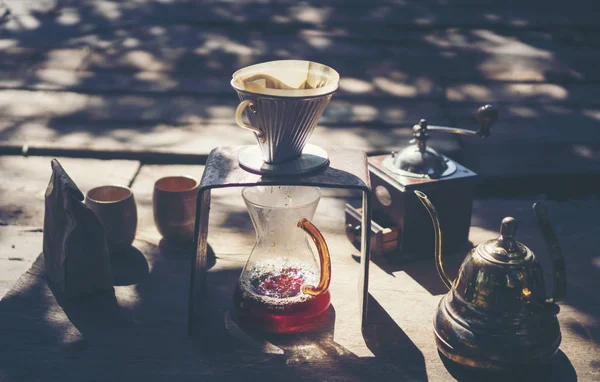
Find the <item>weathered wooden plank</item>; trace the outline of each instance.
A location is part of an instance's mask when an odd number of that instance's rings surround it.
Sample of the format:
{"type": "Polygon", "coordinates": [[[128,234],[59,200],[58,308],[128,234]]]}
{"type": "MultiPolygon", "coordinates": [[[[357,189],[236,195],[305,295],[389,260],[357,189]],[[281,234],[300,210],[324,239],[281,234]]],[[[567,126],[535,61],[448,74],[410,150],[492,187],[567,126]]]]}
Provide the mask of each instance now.
{"type": "MultiPolygon", "coordinates": [[[[44,157],[0,156],[0,205],[0,221],[10,224],[42,227],[43,225],[45,191],[51,176],[50,158],[44,157]]],[[[90,159],[58,158],[65,169],[83,193],[94,187],[109,184],[121,184],[128,185],[139,167],[139,163],[134,161],[105,161],[90,159]]]]}
{"type": "Polygon", "coordinates": [[[355,25],[356,23],[381,25],[385,24],[399,26],[460,26],[469,25],[473,26],[488,25],[517,28],[529,28],[555,26],[582,26],[597,27],[596,19],[589,13],[583,12],[569,4],[557,3],[541,12],[537,6],[530,7],[526,6],[508,8],[499,4],[479,6],[473,5],[461,6],[442,4],[426,7],[414,3],[403,6],[398,4],[392,5],[368,4],[362,3],[345,6],[342,11],[334,7],[326,5],[309,5],[299,4],[288,6],[257,7],[251,4],[240,4],[234,10],[229,6],[206,5],[198,3],[191,3],[175,7],[163,7],[157,6],[147,12],[149,19],[154,19],[159,12],[167,20],[195,23],[214,22],[259,23],[266,22],[293,23],[313,25],[355,25]]]}
{"type": "Polygon", "coordinates": [[[88,91],[173,91],[197,93],[211,93],[227,90],[231,74],[241,67],[270,60],[285,59],[309,59],[329,65],[337,70],[344,81],[352,81],[354,89],[341,88],[349,94],[387,94],[405,97],[437,97],[442,81],[486,81],[578,83],[600,80],[597,69],[600,57],[598,48],[574,47],[563,47],[555,43],[542,41],[524,42],[518,37],[497,36],[500,42],[495,41],[493,36],[466,38],[474,44],[452,45],[453,36],[444,36],[438,41],[432,41],[429,35],[422,35],[410,43],[389,43],[375,54],[359,55],[354,53],[342,54],[340,44],[354,46],[354,50],[369,52],[368,42],[340,43],[341,38],[313,37],[317,39],[331,40],[321,48],[316,48],[305,42],[299,43],[293,49],[269,44],[270,38],[259,37],[249,42],[231,42],[236,49],[230,50],[227,37],[205,37],[181,47],[169,47],[170,41],[178,39],[175,35],[159,43],[152,42],[154,37],[130,37],[141,46],[129,47],[111,41],[111,48],[99,48],[92,44],[71,47],[41,48],[19,46],[6,48],[0,65],[4,68],[0,87],[28,87],[46,89],[80,89],[88,91]],[[207,44],[216,46],[208,49],[195,48],[207,44]],[[482,41],[479,46],[475,41],[482,41]]]}
{"type": "MultiPolygon", "coordinates": [[[[51,12],[59,6],[67,7],[79,4],[83,6],[87,5],[92,1],[64,1],[48,0],[39,1],[29,0],[4,0],[4,6],[10,9],[15,14],[25,14],[35,12],[44,13],[51,12]]],[[[498,4],[493,0],[422,0],[416,1],[412,0],[400,2],[396,0],[370,0],[373,5],[409,6],[422,5],[433,6],[444,4],[449,6],[484,5],[488,6],[498,4]]],[[[354,5],[362,3],[362,0],[303,0],[302,3],[308,5],[317,5],[338,6],[350,4],[354,5]]],[[[269,4],[280,5],[296,5],[298,2],[294,0],[274,0],[270,1],[266,4],[264,0],[244,0],[235,2],[247,5],[264,6],[269,4]]],[[[548,1],[540,0],[527,0],[529,1],[510,4],[514,7],[522,6],[526,7],[548,5],[548,1]]],[[[204,0],[205,5],[229,5],[234,2],[231,0],[204,0]]],[[[194,0],[174,0],[168,3],[178,5],[194,4],[194,0]]],[[[132,5],[142,6],[154,3],[157,1],[148,0],[144,1],[128,2],[132,5]]],[[[593,0],[581,0],[576,3],[581,6],[594,4],[593,0]]]]}
{"type": "MultiPolygon", "coordinates": [[[[501,53],[500,49],[505,53],[521,54],[535,52],[533,48],[537,47],[543,49],[586,48],[599,48],[600,36],[595,29],[573,27],[551,28],[536,28],[520,30],[514,30],[490,26],[472,27],[462,25],[449,28],[443,26],[430,28],[425,30],[412,29],[397,33],[392,33],[398,30],[384,25],[379,28],[352,29],[338,28],[317,28],[287,29],[288,33],[295,32],[300,37],[322,37],[332,39],[341,39],[358,42],[392,42],[398,45],[413,45],[417,47],[421,41],[442,48],[463,48],[501,53]],[[505,48],[506,44],[511,44],[510,49],[505,48]]],[[[572,49],[572,54],[578,50],[572,49]]]]}
{"type": "Polygon", "coordinates": [[[4,0],[2,3],[2,7],[9,10],[11,15],[25,15],[33,13],[46,13],[51,11],[58,6],[58,0],[42,0],[38,1],[32,0],[4,0]]]}
{"type": "MultiPolygon", "coordinates": [[[[235,110],[239,102],[232,91],[228,96],[212,97],[172,96],[168,94],[144,95],[132,94],[124,95],[86,94],[67,92],[5,90],[0,92],[0,115],[5,118],[16,120],[29,120],[53,118],[55,122],[71,120],[84,121],[146,122],[151,121],[166,123],[232,123],[235,110]]],[[[320,122],[326,124],[341,124],[364,123],[396,125],[417,120],[423,115],[440,115],[439,108],[435,102],[414,100],[403,100],[392,97],[378,98],[364,97],[339,98],[334,96],[320,122]]]]}
{"type": "MultiPolygon", "coordinates": [[[[223,145],[237,145],[256,144],[256,140],[250,132],[242,131],[237,125],[218,123],[175,125],[159,123],[147,123],[143,124],[133,123],[102,122],[98,123],[72,122],[61,122],[57,124],[51,120],[25,121],[9,121],[5,120],[0,122],[0,138],[15,143],[28,144],[35,147],[36,143],[51,144],[65,148],[73,147],[81,149],[90,148],[95,149],[126,150],[130,149],[207,155],[215,147],[223,145]]],[[[310,139],[311,143],[318,145],[328,150],[338,147],[351,147],[372,153],[396,150],[406,144],[412,138],[412,130],[408,128],[424,116],[431,117],[430,121],[440,123],[447,122],[443,116],[424,111],[419,116],[414,109],[406,125],[400,124],[390,128],[381,128],[365,126],[318,126],[310,139]]],[[[442,152],[452,155],[461,150],[454,136],[439,135],[428,141],[431,145],[442,152]]]]}
{"type": "Polygon", "coordinates": [[[570,55],[554,55],[553,51],[549,49],[547,57],[526,57],[509,53],[505,54],[488,54],[476,51],[472,52],[451,52],[443,53],[447,58],[442,60],[445,70],[442,78],[447,81],[482,81],[562,83],[581,82],[596,82],[600,79],[595,68],[598,64],[598,53],[586,53],[570,55]]]}
{"type": "MultiPolygon", "coordinates": [[[[539,104],[511,104],[498,103],[496,105],[500,113],[499,121],[492,128],[490,137],[485,141],[469,138],[463,140],[464,144],[483,144],[487,146],[500,145],[507,146],[520,143],[534,145],[548,143],[600,143],[600,131],[598,127],[600,120],[600,108],[594,106],[584,107],[575,107],[563,105],[539,104]]],[[[459,125],[471,128],[477,125],[472,111],[478,104],[458,104],[454,107],[449,105],[448,110],[449,118],[459,125]]]]}
{"type": "Polygon", "coordinates": [[[446,86],[446,99],[451,103],[469,102],[472,103],[506,103],[524,105],[537,105],[545,103],[576,104],[581,106],[600,103],[600,86],[597,84],[559,84],[547,83],[543,84],[521,83],[500,84],[496,83],[451,83],[446,86]]]}
{"type": "MultiPolygon", "coordinates": [[[[141,48],[168,43],[171,47],[193,47],[201,52],[209,49],[232,53],[250,49],[257,50],[270,46],[284,48],[286,43],[295,50],[311,48],[317,50],[326,50],[334,42],[338,43],[340,54],[362,54],[382,47],[382,42],[393,42],[397,44],[418,46],[419,42],[442,47],[462,47],[472,49],[497,50],[512,39],[512,50],[521,53],[531,52],[534,47],[545,49],[550,44],[557,47],[598,48],[599,40],[598,30],[594,28],[569,27],[539,28],[534,27],[514,30],[503,28],[495,28],[493,24],[473,26],[467,22],[452,26],[428,25],[422,30],[417,22],[410,28],[398,33],[398,27],[381,24],[376,28],[358,23],[349,27],[338,27],[325,24],[313,25],[295,25],[283,22],[270,22],[254,25],[247,25],[241,30],[226,24],[203,24],[199,25],[157,20],[151,23],[133,22],[117,18],[93,17],[87,9],[68,8],[62,11],[60,7],[46,17],[42,12],[35,15],[38,19],[34,29],[21,31],[4,28],[0,41],[5,48],[18,46],[43,49],[62,47],[81,47],[89,45],[105,48],[116,42],[124,47],[141,48]],[[81,13],[71,25],[61,23],[60,16],[81,13]],[[361,44],[361,51],[347,43],[350,41],[361,44]],[[206,38],[211,38],[210,44],[204,44],[206,38]]],[[[337,13],[343,14],[346,10],[334,8],[337,13]]],[[[9,21],[12,14],[5,17],[9,21]]]]}
{"type": "Polygon", "coordinates": [[[587,57],[563,56],[559,59],[553,58],[526,58],[518,55],[502,54],[489,56],[481,53],[466,54],[460,53],[448,53],[450,58],[444,61],[446,70],[442,78],[449,82],[467,82],[471,81],[480,82],[490,81],[499,82],[527,82],[550,83],[597,83],[600,78],[594,68],[597,64],[597,54],[591,54],[587,57]]]}
{"type": "MultiPolygon", "coordinates": [[[[545,105],[527,104],[521,105],[500,103],[496,105],[500,112],[500,119],[492,128],[490,138],[483,140],[472,137],[460,137],[462,159],[468,167],[483,175],[492,177],[497,176],[503,177],[536,175],[591,174],[600,172],[600,131],[598,127],[600,112],[596,107],[580,108],[558,105],[545,105]]],[[[475,104],[448,108],[449,117],[459,126],[470,128],[477,126],[472,111],[475,104]]]]}
{"type": "MultiPolygon", "coordinates": [[[[49,11],[58,5],[70,6],[78,4],[85,5],[93,1],[73,0],[66,0],[59,3],[55,0],[45,0],[41,1],[29,0],[4,0],[4,4],[7,8],[18,10],[19,5],[26,12],[36,11],[40,12],[49,11]]],[[[409,0],[400,2],[396,0],[372,0],[371,2],[376,5],[385,4],[397,6],[409,6],[414,3],[428,6],[441,4],[454,5],[492,5],[497,3],[493,0],[409,0]]],[[[308,5],[318,4],[329,5],[337,5],[361,3],[361,0],[303,0],[302,3],[308,5]]],[[[521,6],[548,5],[548,0],[527,0],[527,1],[511,4],[516,7],[521,6]]],[[[233,0],[205,0],[204,3],[208,5],[228,5],[233,3],[233,0]]],[[[278,5],[291,5],[299,3],[294,0],[272,0],[267,3],[278,5]]],[[[265,5],[265,0],[240,0],[234,2],[250,5],[265,5]]],[[[155,0],[139,0],[134,2],[129,2],[140,6],[155,3],[155,0]]],[[[173,0],[169,3],[177,5],[194,3],[194,0],[173,0]]],[[[594,4],[594,0],[578,0],[577,5],[594,4]]]]}
{"type": "Polygon", "coordinates": [[[315,59],[337,68],[342,77],[337,98],[347,96],[388,96],[412,99],[440,99],[442,93],[434,70],[429,72],[418,57],[405,57],[400,61],[387,58],[380,53],[381,60],[374,60],[372,56],[350,63],[345,57],[325,56],[317,51],[309,56],[296,52],[291,56],[284,51],[280,56],[272,56],[259,53],[233,53],[227,60],[217,53],[195,54],[188,48],[159,48],[156,52],[150,46],[148,51],[117,48],[101,51],[92,51],[84,60],[80,58],[73,59],[72,53],[83,54],[83,49],[61,49],[42,54],[34,49],[14,48],[8,54],[16,66],[26,62],[38,62],[25,65],[32,67],[32,71],[25,71],[19,68],[6,70],[0,75],[0,87],[17,89],[50,90],[71,90],[87,92],[167,92],[180,95],[193,94],[210,95],[232,93],[229,83],[232,72],[243,66],[270,59],[291,58],[315,59]],[[28,57],[27,50],[38,58],[28,57]]]}
{"type": "MultiPolygon", "coordinates": [[[[410,54],[392,55],[380,50],[377,54],[358,55],[352,54],[346,55],[339,53],[338,42],[321,49],[310,47],[296,49],[289,46],[285,48],[271,47],[268,40],[255,42],[262,48],[254,49],[249,42],[249,52],[233,52],[223,53],[217,50],[200,53],[193,52],[188,48],[175,49],[158,47],[146,50],[116,49],[112,51],[94,49],[81,67],[93,72],[108,71],[123,71],[135,73],[135,83],[145,83],[155,81],[167,82],[180,80],[180,83],[188,82],[188,77],[200,76],[214,78],[220,82],[223,89],[228,86],[233,72],[245,66],[272,60],[296,59],[311,60],[331,66],[339,72],[342,80],[340,87],[341,91],[349,95],[388,95],[409,98],[438,98],[442,95],[439,87],[440,69],[432,58],[437,57],[428,51],[414,50],[410,54]],[[157,75],[138,73],[141,71],[177,72],[184,76],[171,78],[169,74],[157,75]]],[[[356,49],[361,50],[364,45],[357,45],[356,49]]]]}
{"type": "Polygon", "coordinates": [[[7,141],[0,141],[0,155],[47,156],[92,159],[113,160],[115,159],[139,161],[144,163],[155,164],[190,164],[205,163],[208,155],[189,152],[159,150],[135,147],[119,148],[109,147],[103,148],[70,146],[48,143],[37,142],[24,144],[7,141]]]}
{"type": "MultiPolygon", "coordinates": [[[[331,65],[339,71],[343,78],[352,78],[372,82],[378,77],[388,78],[392,81],[400,79],[412,86],[420,78],[437,85],[441,79],[468,81],[472,79],[506,81],[528,81],[579,82],[599,79],[596,69],[600,55],[597,42],[580,32],[517,32],[480,29],[443,29],[398,34],[394,29],[381,32],[380,28],[370,28],[362,32],[333,29],[329,31],[313,30],[297,30],[274,32],[255,30],[241,32],[221,27],[200,27],[185,25],[141,27],[137,24],[118,30],[91,32],[65,31],[63,38],[55,38],[55,32],[43,34],[48,41],[40,40],[39,33],[30,37],[14,35],[4,40],[6,57],[0,65],[22,72],[25,67],[33,70],[50,69],[85,70],[79,75],[69,75],[58,73],[29,73],[28,83],[40,82],[65,86],[75,86],[87,81],[94,82],[94,73],[103,71],[136,73],[135,77],[125,80],[100,77],[95,82],[108,81],[103,87],[115,89],[115,85],[142,87],[158,82],[165,86],[184,86],[187,79],[194,83],[194,76],[225,78],[222,86],[226,87],[231,73],[243,66],[274,59],[310,59],[331,65]],[[171,72],[179,75],[158,75],[144,72],[171,72]]],[[[9,71],[4,78],[15,77],[9,71]]]]}
{"type": "MultiPolygon", "coordinates": [[[[600,170],[600,143],[541,143],[535,144],[521,143],[517,140],[514,144],[498,145],[483,143],[473,144],[469,142],[464,144],[462,153],[465,163],[472,169],[483,176],[492,177],[530,176],[541,175],[554,175],[554,176],[579,174],[583,176],[587,174],[597,174],[600,170]]],[[[560,176],[556,180],[560,183],[560,176]]]]}
{"type": "Polygon", "coordinates": [[[463,147],[467,148],[479,145],[486,148],[493,147],[503,147],[509,152],[511,145],[529,145],[533,150],[537,147],[542,147],[547,144],[600,144],[600,135],[597,122],[585,121],[583,117],[579,119],[585,124],[578,125],[576,122],[570,123],[566,120],[564,125],[559,121],[552,121],[550,117],[534,120],[527,119],[499,122],[492,130],[491,136],[485,141],[476,138],[459,137],[463,147]]]}
{"type": "MultiPolygon", "coordinates": [[[[118,19],[122,22],[133,21],[149,23],[159,20],[168,22],[249,24],[271,22],[285,24],[316,25],[352,25],[358,22],[362,24],[420,27],[470,25],[474,26],[489,25],[514,28],[530,28],[554,26],[597,26],[592,12],[581,12],[579,7],[560,2],[553,2],[552,6],[546,6],[541,13],[539,5],[520,4],[516,7],[506,7],[499,4],[471,4],[467,5],[441,4],[422,5],[418,3],[372,4],[359,3],[347,4],[343,8],[328,4],[308,4],[304,3],[280,4],[262,4],[258,6],[250,2],[236,3],[234,7],[228,3],[204,3],[192,2],[174,3],[148,2],[125,2],[107,1],[96,7],[85,3],[78,9],[66,8],[61,10],[60,14],[65,20],[65,24],[79,22],[82,14],[97,22],[105,22],[118,19]],[[73,13],[77,16],[66,17],[67,13],[73,13]]],[[[14,8],[17,13],[5,27],[16,31],[26,28],[35,29],[36,21],[26,20],[33,15],[25,7],[21,10],[14,8]]],[[[53,16],[50,8],[45,16],[53,16]]]]}
{"type": "Polygon", "coordinates": [[[410,29],[398,33],[397,28],[383,25],[373,28],[356,25],[351,28],[297,26],[289,26],[277,23],[267,23],[263,25],[250,25],[241,30],[225,25],[195,25],[176,23],[152,23],[148,25],[128,23],[113,20],[110,24],[100,25],[89,23],[84,27],[64,27],[54,24],[40,26],[48,29],[48,33],[22,33],[4,30],[0,40],[1,46],[9,52],[25,54],[34,49],[43,52],[55,49],[72,49],[93,47],[110,52],[117,48],[124,50],[140,50],[157,52],[159,47],[165,49],[171,48],[171,54],[177,53],[176,49],[185,48],[200,56],[208,53],[235,54],[262,54],[283,51],[290,51],[304,54],[315,52],[329,55],[334,47],[336,55],[363,57],[375,53],[386,52],[388,47],[409,47],[422,50],[429,48],[448,50],[453,49],[491,53],[531,56],[543,56],[549,49],[560,55],[571,56],[600,48],[600,35],[598,30],[586,28],[562,28],[514,30],[496,29],[491,26],[470,27],[466,24],[453,27],[435,26],[424,30],[410,29]]]}
{"type": "Polygon", "coordinates": [[[176,25],[161,29],[164,36],[158,39],[152,28],[127,29],[117,36],[111,33],[97,35],[88,33],[85,37],[71,36],[54,42],[40,43],[37,39],[32,42],[15,37],[3,40],[5,58],[0,65],[7,69],[66,69],[70,70],[134,72],[170,72],[189,75],[209,75],[229,76],[239,68],[259,62],[278,59],[312,59],[332,66],[338,70],[342,77],[354,77],[367,74],[373,76],[409,68],[415,73],[419,69],[423,72],[425,67],[435,69],[434,63],[427,65],[437,53],[423,46],[419,48],[422,40],[417,36],[402,44],[413,48],[410,54],[401,53],[397,58],[390,54],[388,47],[389,43],[379,44],[369,41],[352,41],[342,38],[296,33],[278,33],[273,36],[267,32],[249,32],[249,37],[223,28],[210,29],[176,25]],[[99,39],[106,42],[102,43],[93,41],[99,39]],[[350,64],[348,58],[354,59],[350,64]]]}
{"type": "Polygon", "coordinates": [[[36,47],[24,47],[17,43],[13,39],[4,40],[7,46],[3,50],[2,59],[2,66],[4,70],[11,69],[16,70],[19,75],[27,75],[27,70],[38,66],[71,70],[77,70],[81,64],[83,59],[88,53],[87,45],[71,47],[58,47],[55,49],[39,49],[36,47]]]}
{"type": "MultiPolygon", "coordinates": [[[[552,104],[548,103],[529,103],[521,104],[509,102],[497,102],[501,120],[512,121],[523,119],[529,119],[533,120],[549,116],[553,121],[556,118],[568,118],[572,117],[575,125],[581,124],[585,120],[576,120],[580,117],[584,117],[591,121],[600,120],[599,115],[600,111],[598,107],[594,105],[586,105],[578,106],[556,103],[552,104]]],[[[474,123],[475,119],[473,111],[479,104],[479,100],[478,103],[458,103],[448,103],[446,109],[450,118],[459,119],[471,119],[474,123]]]]}
{"type": "MultiPolygon", "coordinates": [[[[486,29],[467,30],[460,28],[434,31],[422,37],[429,49],[436,51],[444,65],[443,79],[450,81],[463,80],[470,78],[487,81],[574,82],[597,81],[598,77],[595,68],[598,64],[597,43],[592,39],[585,40],[586,33],[556,30],[542,32],[530,31],[524,33],[486,29]]],[[[393,55],[400,55],[409,48],[401,46],[389,48],[393,55]]]]}
{"type": "MultiPolygon", "coordinates": [[[[0,89],[25,90],[68,91],[90,93],[130,94],[135,93],[168,93],[173,96],[180,95],[195,95],[212,96],[231,95],[233,91],[230,85],[231,73],[210,75],[144,71],[129,73],[107,70],[88,71],[64,69],[34,69],[30,71],[9,69],[0,72],[0,89]]],[[[442,99],[442,90],[435,79],[425,74],[412,76],[402,73],[386,73],[363,74],[362,78],[350,77],[341,78],[339,89],[336,93],[336,98],[355,97],[397,97],[401,99],[442,99]]]]}
{"type": "MultiPolygon", "coordinates": [[[[121,272],[130,272],[130,285],[116,287],[116,302],[127,311],[96,299],[89,300],[86,305],[56,304],[42,277],[35,273],[24,276],[0,307],[3,327],[11,327],[12,335],[3,337],[8,351],[2,355],[5,373],[18,379],[25,376],[23,354],[37,354],[26,362],[47,377],[83,369],[103,377],[109,363],[112,377],[117,375],[132,379],[163,373],[171,367],[176,369],[168,377],[224,376],[231,380],[279,375],[328,379],[334,374],[346,380],[359,380],[375,376],[383,379],[400,375],[407,379],[448,380],[452,378],[439,358],[431,331],[431,318],[441,295],[446,292],[436,275],[432,259],[400,265],[377,261],[371,265],[371,308],[376,315],[375,336],[361,335],[357,323],[356,282],[359,266],[350,255],[357,252],[344,237],[343,199],[323,198],[314,221],[323,233],[332,251],[333,274],[331,291],[336,320],[320,340],[304,343],[303,349],[314,349],[310,356],[293,353],[287,355],[288,362],[248,356],[254,351],[240,348],[233,354],[224,350],[218,361],[210,360],[193,349],[185,334],[189,254],[163,245],[158,248],[139,240],[134,243],[147,261],[146,273],[140,274],[138,269],[124,267],[125,262],[115,269],[121,272]],[[119,362],[121,352],[137,362],[119,362]],[[86,345],[83,353],[79,346],[82,341],[86,345]],[[65,357],[66,352],[80,357],[65,357]],[[108,359],[101,354],[114,354],[108,359]]],[[[594,248],[599,226],[592,224],[600,207],[595,200],[548,204],[549,213],[566,253],[569,296],[561,304],[562,354],[548,369],[555,378],[575,374],[582,379],[595,374],[593,360],[599,345],[594,341],[598,328],[598,296],[589,289],[594,280],[594,248]]],[[[220,293],[224,306],[229,304],[231,290],[252,246],[254,233],[241,198],[226,193],[217,195],[211,214],[209,241],[218,258],[211,270],[211,291],[220,293]]],[[[496,237],[500,220],[508,214],[520,220],[519,239],[535,252],[547,275],[547,290],[551,290],[549,259],[545,255],[545,246],[533,220],[530,200],[506,201],[475,201],[470,239],[474,244],[496,237]]],[[[148,187],[158,175],[186,171],[188,167],[159,166],[140,177],[134,191],[141,201],[148,197],[148,187]]],[[[448,271],[453,277],[462,258],[458,255],[445,258],[448,271]]],[[[224,317],[218,316],[219,326],[210,329],[218,332],[224,317]]],[[[138,203],[140,210],[149,211],[148,204],[138,203]]],[[[142,218],[141,224],[152,224],[142,218]]]]}
{"type": "Polygon", "coordinates": [[[0,225],[0,300],[10,290],[21,275],[27,271],[42,250],[42,242],[43,236],[38,227],[0,225]]]}

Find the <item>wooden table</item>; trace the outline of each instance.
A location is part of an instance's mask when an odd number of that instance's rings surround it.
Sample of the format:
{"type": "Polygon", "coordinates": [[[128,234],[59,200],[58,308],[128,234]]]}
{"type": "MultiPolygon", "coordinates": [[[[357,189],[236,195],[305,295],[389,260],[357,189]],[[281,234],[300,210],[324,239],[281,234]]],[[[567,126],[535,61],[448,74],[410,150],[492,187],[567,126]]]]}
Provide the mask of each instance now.
{"type": "MultiPolygon", "coordinates": [[[[322,338],[288,350],[285,356],[258,351],[250,345],[227,348],[222,331],[215,330],[215,342],[188,339],[185,329],[190,250],[173,247],[161,241],[152,221],[152,184],[159,176],[185,173],[201,177],[203,160],[214,146],[252,144],[255,138],[235,125],[233,116],[238,102],[229,84],[233,72],[241,67],[270,60],[307,59],[330,65],[342,75],[340,85],[310,141],[327,149],[353,147],[375,154],[403,148],[411,137],[411,127],[422,118],[439,125],[474,127],[473,111],[483,103],[494,103],[501,113],[489,140],[436,135],[427,143],[486,178],[474,206],[470,239],[474,244],[496,236],[501,218],[510,214],[522,221],[518,237],[535,251],[549,278],[550,266],[530,211],[533,200],[548,197],[548,209],[567,257],[568,293],[559,316],[564,337],[560,355],[540,380],[573,381],[600,381],[598,271],[599,204],[596,186],[600,180],[600,70],[600,50],[595,1],[534,0],[505,3],[492,0],[311,0],[99,1],[92,0],[48,1],[1,0],[0,8],[0,296],[0,380],[297,380],[493,380],[492,376],[465,376],[447,369],[436,352],[431,330],[431,317],[445,289],[436,276],[431,258],[399,266],[375,258],[371,270],[371,304],[379,322],[362,336],[357,324],[356,281],[359,267],[352,255],[357,253],[343,235],[343,205],[349,195],[325,194],[315,218],[332,249],[334,273],[331,287],[335,316],[322,338]],[[77,303],[58,301],[46,286],[37,258],[42,244],[43,195],[50,176],[50,156],[66,156],[61,162],[83,192],[100,184],[120,183],[133,187],[140,217],[135,250],[114,261],[116,297],[77,303]],[[198,165],[151,165],[184,162],[198,165]]],[[[221,295],[228,295],[255,237],[239,193],[214,194],[209,241],[218,258],[212,272],[223,277],[221,295]]],[[[462,255],[447,257],[449,272],[454,275],[462,255]]]]}
{"type": "MultiPolygon", "coordinates": [[[[186,335],[187,286],[191,249],[174,247],[162,241],[153,223],[151,203],[153,181],[164,175],[189,174],[200,178],[203,169],[202,165],[145,165],[132,161],[109,161],[58,158],[83,192],[99,184],[120,183],[132,186],[138,206],[139,225],[133,253],[113,261],[116,298],[99,297],[77,302],[57,300],[46,286],[39,262],[28,271],[38,256],[42,244],[43,193],[50,176],[49,158],[0,156],[0,177],[13,181],[0,183],[0,286],[4,298],[0,303],[0,380],[134,380],[282,380],[426,380],[430,381],[504,379],[487,375],[467,375],[444,365],[436,350],[431,327],[433,313],[440,298],[446,291],[436,274],[432,258],[401,265],[375,258],[371,268],[370,295],[375,324],[362,335],[358,323],[357,281],[359,266],[353,256],[359,254],[345,238],[343,207],[349,196],[328,192],[321,201],[314,222],[322,231],[331,249],[333,266],[332,293],[332,319],[322,333],[295,345],[274,338],[270,351],[259,350],[254,342],[239,342],[224,329],[224,316],[217,314],[214,328],[207,331],[211,336],[193,340],[186,335]]],[[[594,197],[563,202],[547,201],[547,207],[564,250],[567,264],[568,290],[559,315],[563,337],[560,351],[551,366],[541,371],[541,380],[572,381],[593,381],[600,378],[600,298],[596,294],[599,268],[598,248],[600,201],[594,197]]],[[[218,295],[228,296],[253,244],[254,232],[238,190],[214,192],[209,242],[217,257],[211,272],[211,285],[218,295]]],[[[546,273],[547,290],[551,290],[550,267],[544,242],[535,225],[531,209],[533,198],[517,199],[478,199],[474,203],[470,240],[475,244],[496,237],[501,218],[510,215],[521,221],[518,238],[535,252],[546,273]]],[[[463,255],[446,257],[448,272],[454,277],[463,255]]]]}
{"type": "MultiPolygon", "coordinates": [[[[43,1],[3,0],[0,4],[0,152],[7,152],[11,145],[54,148],[173,151],[207,155],[214,146],[250,144],[255,138],[235,125],[233,117],[238,101],[229,84],[233,72],[241,67],[270,60],[309,59],[331,66],[341,74],[340,85],[310,142],[327,148],[353,147],[372,152],[386,152],[404,146],[410,138],[412,126],[424,117],[432,124],[473,127],[475,109],[483,103],[493,103],[500,109],[500,120],[488,140],[435,135],[429,143],[436,148],[482,175],[527,178],[532,175],[594,175],[600,167],[599,100],[600,50],[597,20],[592,13],[596,0],[580,0],[574,3],[555,0],[529,0],[505,4],[494,1],[454,0],[306,0],[301,3],[291,0],[238,0],[234,6],[229,0],[118,1],[98,8],[93,0],[43,1]]],[[[591,188],[576,176],[578,188],[591,188]]]]}

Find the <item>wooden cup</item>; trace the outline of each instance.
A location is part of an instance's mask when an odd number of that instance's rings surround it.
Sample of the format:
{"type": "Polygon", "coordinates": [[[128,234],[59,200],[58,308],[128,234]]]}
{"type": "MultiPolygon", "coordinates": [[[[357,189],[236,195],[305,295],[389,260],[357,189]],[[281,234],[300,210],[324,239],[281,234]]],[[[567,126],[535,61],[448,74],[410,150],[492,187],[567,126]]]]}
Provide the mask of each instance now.
{"type": "Polygon", "coordinates": [[[137,225],[137,209],[133,193],[128,187],[115,185],[95,187],[87,192],[85,200],[85,205],[93,211],[102,223],[105,229],[108,248],[111,253],[130,247],[135,237],[137,225]]]}
{"type": "Polygon", "coordinates": [[[170,176],[159,179],[155,182],[153,196],[153,210],[155,223],[160,234],[167,240],[175,242],[189,242],[193,241],[196,211],[196,202],[199,183],[196,179],[188,176],[170,176]]]}

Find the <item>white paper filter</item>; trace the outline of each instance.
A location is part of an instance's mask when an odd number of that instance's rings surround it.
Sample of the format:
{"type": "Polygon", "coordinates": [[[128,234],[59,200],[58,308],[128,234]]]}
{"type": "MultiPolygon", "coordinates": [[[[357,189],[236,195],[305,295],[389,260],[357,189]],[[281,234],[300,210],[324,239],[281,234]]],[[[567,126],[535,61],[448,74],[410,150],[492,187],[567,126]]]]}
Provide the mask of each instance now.
{"type": "Polygon", "coordinates": [[[260,94],[287,97],[310,97],[323,95],[334,92],[338,88],[339,75],[335,70],[327,66],[314,62],[298,60],[282,60],[253,65],[239,70],[233,74],[233,85],[240,90],[260,94]]]}

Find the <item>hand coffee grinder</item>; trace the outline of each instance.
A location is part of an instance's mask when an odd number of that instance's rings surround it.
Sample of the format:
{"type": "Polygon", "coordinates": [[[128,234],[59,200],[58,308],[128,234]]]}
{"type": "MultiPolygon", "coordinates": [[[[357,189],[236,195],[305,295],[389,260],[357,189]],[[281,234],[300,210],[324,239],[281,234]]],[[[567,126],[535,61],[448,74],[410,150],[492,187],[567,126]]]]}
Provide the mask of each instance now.
{"type": "Polygon", "coordinates": [[[371,192],[366,153],[359,150],[347,149],[328,152],[307,142],[333,94],[338,88],[339,74],[331,68],[314,62],[294,60],[284,60],[256,64],[234,72],[231,84],[241,101],[235,113],[236,122],[239,126],[254,133],[258,145],[219,147],[213,149],[208,158],[199,188],[196,216],[196,255],[192,263],[189,300],[188,333],[193,335],[211,327],[207,322],[207,312],[211,311],[209,291],[206,280],[209,269],[207,245],[208,237],[208,223],[211,199],[211,190],[219,188],[263,186],[305,186],[346,189],[362,191],[363,218],[360,225],[367,227],[361,241],[361,271],[357,278],[359,285],[358,301],[362,327],[367,323],[369,253],[370,209],[371,192]],[[243,122],[242,117],[245,112],[250,123],[243,122]]]}
{"type": "MultiPolygon", "coordinates": [[[[439,132],[473,136],[478,136],[485,139],[490,135],[490,128],[498,117],[498,111],[492,105],[484,105],[475,112],[479,127],[477,131],[449,127],[428,125],[427,121],[423,119],[413,127],[413,138],[410,145],[394,153],[369,157],[368,164],[374,194],[373,203],[373,219],[371,227],[371,250],[373,255],[385,255],[390,258],[404,260],[422,257],[432,257],[434,252],[433,242],[429,239],[433,233],[429,221],[429,217],[421,207],[420,202],[413,192],[417,190],[425,192],[438,208],[440,224],[445,237],[444,252],[451,253],[462,250],[467,243],[470,225],[474,190],[478,176],[476,173],[427,146],[430,132],[439,132]]],[[[346,204],[346,232],[348,239],[357,246],[361,231],[361,210],[346,204]]]]}

